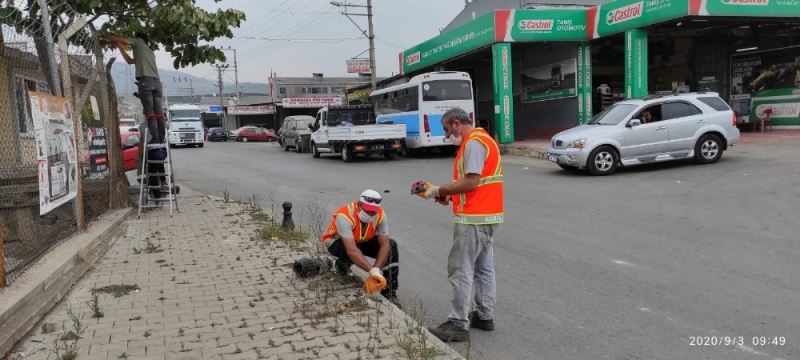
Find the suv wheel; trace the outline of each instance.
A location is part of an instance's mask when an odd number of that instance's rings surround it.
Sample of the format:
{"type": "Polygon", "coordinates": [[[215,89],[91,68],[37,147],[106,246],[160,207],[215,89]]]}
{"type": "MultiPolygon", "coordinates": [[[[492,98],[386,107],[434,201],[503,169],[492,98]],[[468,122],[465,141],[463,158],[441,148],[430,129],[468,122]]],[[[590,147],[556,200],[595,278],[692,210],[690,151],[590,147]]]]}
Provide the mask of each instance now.
{"type": "Polygon", "coordinates": [[[320,158],[320,153],[315,143],[311,143],[311,147],[312,155],[313,158],[320,158]]]}
{"type": "Polygon", "coordinates": [[[617,169],[619,160],[616,152],[611,146],[600,146],[591,152],[587,164],[587,169],[594,175],[599,176],[612,175],[617,169]]]}
{"type": "Polygon", "coordinates": [[[284,150],[288,152],[289,151],[289,147],[285,140],[283,140],[279,142],[281,143],[284,150]]]}
{"type": "Polygon", "coordinates": [[[718,135],[712,134],[708,134],[701,137],[698,141],[695,147],[695,154],[694,158],[697,163],[704,164],[711,164],[716,162],[721,158],[723,150],[722,149],[722,143],[718,135]]]}
{"type": "Polygon", "coordinates": [[[302,142],[298,141],[297,140],[295,147],[296,152],[299,153],[303,153],[303,151],[302,142]]]}

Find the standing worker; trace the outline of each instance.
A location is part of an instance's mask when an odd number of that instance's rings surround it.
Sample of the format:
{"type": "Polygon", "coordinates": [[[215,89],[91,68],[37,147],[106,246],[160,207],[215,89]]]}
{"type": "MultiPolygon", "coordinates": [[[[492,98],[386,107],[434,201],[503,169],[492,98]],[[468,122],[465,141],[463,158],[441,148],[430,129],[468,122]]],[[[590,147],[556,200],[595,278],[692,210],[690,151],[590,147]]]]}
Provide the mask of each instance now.
{"type": "Polygon", "coordinates": [[[491,332],[494,328],[494,317],[496,288],[493,255],[493,236],[497,228],[504,220],[503,189],[503,174],[499,146],[483,128],[475,128],[468,114],[460,108],[452,108],[443,115],[442,124],[448,138],[459,147],[453,169],[453,182],[440,186],[420,182],[413,185],[420,191],[411,190],[423,198],[435,200],[442,205],[452,204],[454,216],[454,237],[448,260],[448,278],[453,289],[451,310],[446,321],[438,327],[428,329],[444,342],[469,341],[469,326],[491,332]],[[473,286],[476,309],[470,313],[473,286]]]}
{"type": "Polygon", "coordinates": [[[382,295],[395,304],[399,306],[397,296],[399,268],[397,243],[389,237],[386,215],[381,206],[382,198],[379,192],[372,190],[364,190],[358,200],[343,206],[333,213],[331,222],[321,239],[322,243],[327,247],[329,253],[336,257],[336,270],[343,275],[349,274],[349,269],[352,263],[370,274],[364,286],[368,292],[381,291],[382,295]],[[370,263],[365,256],[375,258],[374,262],[370,263]],[[373,280],[378,285],[372,285],[373,280]]]}
{"type": "Polygon", "coordinates": [[[137,32],[132,40],[127,38],[113,35],[102,35],[102,38],[114,44],[128,64],[135,64],[135,70],[139,97],[141,101],[146,119],[149,133],[153,135],[151,143],[164,143],[166,139],[166,118],[163,111],[162,104],[163,86],[159,78],[154,52],[147,35],[141,32],[137,32]],[[126,50],[132,46],[133,58],[128,54],[126,50]]]}

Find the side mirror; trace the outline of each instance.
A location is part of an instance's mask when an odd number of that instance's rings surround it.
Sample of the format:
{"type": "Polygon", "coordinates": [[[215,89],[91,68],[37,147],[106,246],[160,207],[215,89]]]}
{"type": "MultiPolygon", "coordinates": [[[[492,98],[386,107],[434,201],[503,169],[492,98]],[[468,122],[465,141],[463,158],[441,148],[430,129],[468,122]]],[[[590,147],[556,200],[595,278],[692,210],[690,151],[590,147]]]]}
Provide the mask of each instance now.
{"type": "Polygon", "coordinates": [[[639,119],[632,119],[628,122],[627,127],[633,127],[641,125],[641,120],[639,119]]]}

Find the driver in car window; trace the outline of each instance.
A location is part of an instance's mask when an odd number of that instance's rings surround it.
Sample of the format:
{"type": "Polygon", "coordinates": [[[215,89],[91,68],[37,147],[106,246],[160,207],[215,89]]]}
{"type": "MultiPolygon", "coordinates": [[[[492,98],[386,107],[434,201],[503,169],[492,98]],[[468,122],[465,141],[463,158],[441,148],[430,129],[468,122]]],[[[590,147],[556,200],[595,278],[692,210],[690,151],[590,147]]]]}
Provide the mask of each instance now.
{"type": "Polygon", "coordinates": [[[653,121],[653,116],[650,109],[646,109],[640,114],[640,118],[641,118],[643,124],[645,124],[649,123],[653,121]]]}

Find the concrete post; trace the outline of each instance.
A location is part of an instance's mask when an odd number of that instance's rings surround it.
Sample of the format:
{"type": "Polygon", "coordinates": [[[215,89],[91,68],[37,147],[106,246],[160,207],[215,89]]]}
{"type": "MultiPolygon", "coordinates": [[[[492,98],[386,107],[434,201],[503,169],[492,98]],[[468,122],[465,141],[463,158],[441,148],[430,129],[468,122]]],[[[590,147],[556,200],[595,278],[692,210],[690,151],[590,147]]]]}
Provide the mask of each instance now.
{"type": "Polygon", "coordinates": [[[283,215],[282,228],[285,230],[295,230],[295,225],[292,218],[292,202],[285,202],[282,204],[283,210],[283,215]]]}

